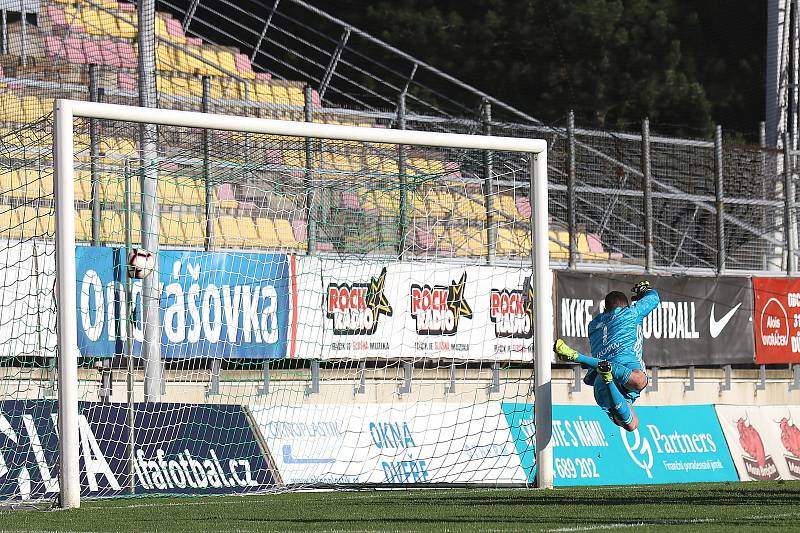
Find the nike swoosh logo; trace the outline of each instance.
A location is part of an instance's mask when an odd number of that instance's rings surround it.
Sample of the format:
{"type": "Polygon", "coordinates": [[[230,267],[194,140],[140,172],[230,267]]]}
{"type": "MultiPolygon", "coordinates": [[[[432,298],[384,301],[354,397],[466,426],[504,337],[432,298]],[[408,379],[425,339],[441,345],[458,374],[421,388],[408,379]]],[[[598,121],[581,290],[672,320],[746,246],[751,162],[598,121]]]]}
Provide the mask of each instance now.
{"type": "Polygon", "coordinates": [[[717,338],[736,312],[742,304],[741,302],[718,320],[715,319],[715,305],[713,302],[710,317],[710,324],[709,326],[711,338],[717,338]]]}

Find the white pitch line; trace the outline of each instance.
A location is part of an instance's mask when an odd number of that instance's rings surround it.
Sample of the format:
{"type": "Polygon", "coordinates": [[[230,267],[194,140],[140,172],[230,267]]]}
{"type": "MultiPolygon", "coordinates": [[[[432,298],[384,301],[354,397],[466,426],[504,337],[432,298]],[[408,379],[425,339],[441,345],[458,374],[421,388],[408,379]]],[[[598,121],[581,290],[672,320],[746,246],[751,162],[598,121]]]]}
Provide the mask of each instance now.
{"type": "MultiPolygon", "coordinates": [[[[670,519],[662,522],[651,522],[623,523],[601,524],[589,526],[580,526],[557,528],[544,530],[549,533],[564,533],[584,531],[590,531],[610,529],[620,529],[645,526],[673,526],[703,523],[713,523],[722,522],[722,519],[714,518],[696,518],[681,520],[670,519]]],[[[754,520],[778,518],[793,517],[800,516],[800,511],[797,513],[782,513],[767,515],[755,515],[736,517],[732,519],[741,520],[754,520]]]]}

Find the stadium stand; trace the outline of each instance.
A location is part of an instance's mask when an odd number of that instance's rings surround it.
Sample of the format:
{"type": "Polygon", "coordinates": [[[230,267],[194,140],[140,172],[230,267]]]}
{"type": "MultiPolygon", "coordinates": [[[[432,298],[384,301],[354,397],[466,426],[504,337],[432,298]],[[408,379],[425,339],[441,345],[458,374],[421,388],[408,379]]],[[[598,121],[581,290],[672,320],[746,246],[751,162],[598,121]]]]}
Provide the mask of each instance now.
{"type": "MultiPolygon", "coordinates": [[[[48,113],[54,93],[35,85],[56,73],[63,80],[87,84],[87,64],[102,66],[101,87],[123,98],[136,89],[136,14],[134,5],[125,2],[61,1],[43,3],[35,26],[27,28],[25,50],[10,50],[1,63],[17,79],[32,83],[9,83],[0,88],[0,119],[9,134],[17,124],[32,123],[48,113]]],[[[304,104],[303,82],[273,79],[269,73],[257,72],[249,58],[234,48],[212,45],[186,35],[179,20],[160,12],[156,19],[157,49],[157,86],[163,107],[198,110],[203,94],[202,76],[208,76],[210,103],[216,110],[280,118],[301,118],[304,104]]],[[[361,252],[381,252],[397,246],[400,201],[396,147],[343,144],[335,151],[325,151],[314,177],[330,187],[331,195],[322,215],[330,229],[316,244],[321,251],[356,249],[361,252]],[[368,177],[380,183],[368,189],[351,185],[368,177]],[[371,229],[367,236],[357,228],[363,224],[371,229]]],[[[275,149],[275,143],[252,138],[251,151],[272,169],[241,176],[213,175],[212,195],[215,212],[213,246],[303,250],[306,246],[307,222],[297,194],[273,191],[285,206],[281,218],[260,218],[252,208],[268,201],[262,193],[284,178],[301,180],[306,165],[304,152],[294,149],[275,149]],[[259,191],[262,198],[253,198],[251,192],[259,191]]],[[[487,255],[487,210],[478,177],[468,178],[457,161],[408,157],[407,174],[415,186],[409,197],[412,224],[406,243],[414,253],[438,253],[460,257],[478,257],[487,255]],[[422,220],[436,220],[434,227],[425,227],[422,220]],[[435,186],[426,185],[437,177],[435,186]]],[[[206,240],[204,218],[205,188],[192,165],[177,165],[159,182],[163,243],[176,246],[203,246],[206,240]]],[[[101,164],[109,166],[100,173],[100,199],[102,203],[102,240],[120,243],[122,223],[119,213],[124,186],[119,167],[136,156],[136,137],[104,136],[99,148],[101,164]]],[[[529,255],[531,246],[523,225],[531,214],[527,198],[495,191],[493,198],[498,226],[497,254],[506,257],[529,255]]],[[[8,203],[52,197],[52,191],[36,169],[5,169],[0,176],[1,200],[8,203]]],[[[76,173],[76,200],[81,208],[77,234],[78,241],[91,240],[91,213],[88,209],[92,195],[88,152],[77,157],[84,165],[76,173]]],[[[577,236],[578,252],[585,261],[621,260],[621,254],[606,252],[598,236],[581,233],[577,236]]],[[[349,119],[325,112],[318,92],[313,90],[311,103],[317,122],[383,127],[373,120],[349,119]]],[[[551,258],[564,259],[568,254],[569,238],[564,230],[551,232],[551,258]]],[[[20,145],[48,147],[50,137],[19,139],[20,145]]],[[[180,153],[180,140],[162,148],[167,153],[180,153]]],[[[76,133],[76,143],[89,147],[89,135],[76,133]]],[[[133,198],[138,198],[138,179],[131,181],[133,198]]],[[[22,234],[27,221],[15,220],[22,234]]],[[[9,25],[9,32],[21,31],[17,26],[9,25]]],[[[87,97],[73,91],[67,96],[87,97]]]]}

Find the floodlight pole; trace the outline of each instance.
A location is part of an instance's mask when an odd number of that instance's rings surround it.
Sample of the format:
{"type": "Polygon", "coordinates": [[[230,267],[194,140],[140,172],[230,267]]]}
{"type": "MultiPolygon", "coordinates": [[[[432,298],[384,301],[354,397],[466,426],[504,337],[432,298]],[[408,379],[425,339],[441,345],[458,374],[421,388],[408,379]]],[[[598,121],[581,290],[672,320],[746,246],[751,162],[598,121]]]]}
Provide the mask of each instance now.
{"type": "Polygon", "coordinates": [[[58,405],[60,502],[61,508],[78,508],[80,504],[78,402],[78,355],[76,303],[75,220],[73,152],[73,112],[69,101],[55,100],[54,105],[54,119],[55,141],[53,152],[55,167],[54,180],[56,232],[56,288],[58,355],[58,405]]]}
{"type": "Polygon", "coordinates": [[[551,440],[552,432],[552,397],[551,370],[553,335],[552,275],[549,259],[549,222],[548,199],[547,153],[546,149],[531,155],[530,172],[530,188],[533,280],[535,304],[534,368],[534,413],[535,427],[536,481],[539,488],[553,488],[553,452],[551,440]]]}

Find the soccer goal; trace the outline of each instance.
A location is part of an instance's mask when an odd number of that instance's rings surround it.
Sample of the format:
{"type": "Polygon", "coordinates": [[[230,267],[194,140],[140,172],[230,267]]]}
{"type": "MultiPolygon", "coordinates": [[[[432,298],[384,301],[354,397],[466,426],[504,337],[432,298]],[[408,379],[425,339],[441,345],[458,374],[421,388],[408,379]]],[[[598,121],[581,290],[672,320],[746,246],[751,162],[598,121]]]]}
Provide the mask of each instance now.
{"type": "Polygon", "coordinates": [[[4,255],[7,272],[3,303],[8,304],[10,278],[27,282],[27,326],[3,326],[2,355],[33,342],[43,367],[17,383],[49,382],[58,402],[38,404],[43,395],[32,390],[18,396],[27,400],[4,407],[9,434],[30,444],[4,460],[15,497],[30,498],[59,493],[62,508],[79,507],[81,497],[160,494],[224,494],[315,487],[446,485],[552,485],[551,412],[552,281],[549,263],[547,144],[543,140],[400,130],[388,122],[357,126],[239,117],[57,99],[52,119],[0,139],[9,167],[4,255]],[[45,148],[52,134],[52,159],[45,148]]]}

